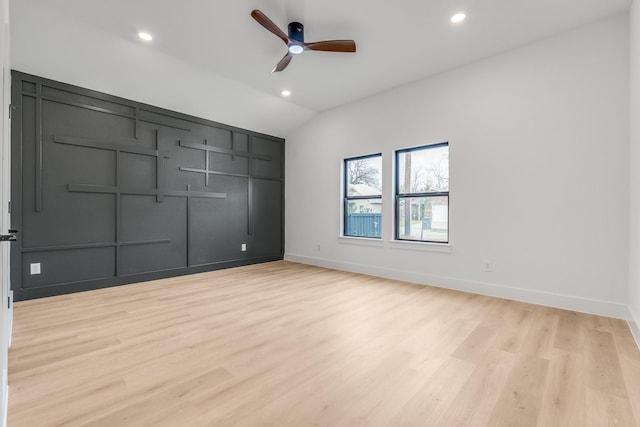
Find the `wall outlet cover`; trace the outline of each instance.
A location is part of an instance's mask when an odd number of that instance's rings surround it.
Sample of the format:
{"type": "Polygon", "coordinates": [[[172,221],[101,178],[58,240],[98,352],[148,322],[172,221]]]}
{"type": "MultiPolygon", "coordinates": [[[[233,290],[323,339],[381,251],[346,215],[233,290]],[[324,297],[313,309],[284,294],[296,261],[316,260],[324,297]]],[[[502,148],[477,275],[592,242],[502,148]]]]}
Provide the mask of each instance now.
{"type": "Polygon", "coordinates": [[[41,274],[41,264],[39,263],[31,263],[30,266],[30,274],[32,275],[36,275],[41,274]]]}

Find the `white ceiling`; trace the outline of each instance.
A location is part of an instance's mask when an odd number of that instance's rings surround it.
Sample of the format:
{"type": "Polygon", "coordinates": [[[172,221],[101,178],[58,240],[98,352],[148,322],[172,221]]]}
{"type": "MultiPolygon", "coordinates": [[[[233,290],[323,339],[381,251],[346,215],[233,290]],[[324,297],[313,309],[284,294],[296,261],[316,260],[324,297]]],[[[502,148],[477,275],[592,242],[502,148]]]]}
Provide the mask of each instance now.
{"type": "Polygon", "coordinates": [[[273,96],[285,87],[294,93],[288,101],[314,111],[322,111],[539,39],[576,27],[627,11],[632,0],[395,0],[230,0],[21,0],[37,4],[122,38],[135,39],[138,30],[145,29],[156,37],[149,47],[273,96]],[[285,31],[288,21],[297,20],[305,24],[305,40],[355,39],[358,50],[356,54],[311,52],[295,58],[285,72],[270,74],[271,69],[287,50],[282,41],[264,29],[250,17],[251,9],[259,8],[285,31]],[[457,27],[449,23],[450,15],[459,10],[465,10],[469,18],[457,27]]]}

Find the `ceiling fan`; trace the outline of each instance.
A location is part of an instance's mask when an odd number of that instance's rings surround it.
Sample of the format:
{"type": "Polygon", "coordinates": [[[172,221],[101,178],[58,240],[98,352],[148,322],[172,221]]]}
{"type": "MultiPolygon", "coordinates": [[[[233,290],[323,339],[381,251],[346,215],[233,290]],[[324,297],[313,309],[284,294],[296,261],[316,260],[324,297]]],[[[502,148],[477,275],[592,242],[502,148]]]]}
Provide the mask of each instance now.
{"type": "Polygon", "coordinates": [[[298,22],[292,22],[288,24],[288,36],[272,21],[262,12],[256,9],[251,12],[251,16],[260,24],[273,34],[282,39],[288,48],[287,54],[277,63],[272,72],[279,72],[284,70],[289,64],[293,56],[300,54],[307,50],[338,52],[356,52],[356,43],[352,40],[334,40],[304,43],[304,25],[298,22]]]}

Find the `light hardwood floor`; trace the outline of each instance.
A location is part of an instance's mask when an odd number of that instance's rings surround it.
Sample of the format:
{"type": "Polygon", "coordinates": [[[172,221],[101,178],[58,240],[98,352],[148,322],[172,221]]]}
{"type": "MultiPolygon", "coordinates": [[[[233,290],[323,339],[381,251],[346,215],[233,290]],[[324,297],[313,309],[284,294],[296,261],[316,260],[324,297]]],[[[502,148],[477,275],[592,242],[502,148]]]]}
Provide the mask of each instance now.
{"type": "Polygon", "coordinates": [[[276,262],[25,302],[16,303],[13,343],[10,353],[9,427],[84,426],[345,426],[519,426],[598,426],[640,426],[640,353],[624,321],[286,262],[276,262]]]}

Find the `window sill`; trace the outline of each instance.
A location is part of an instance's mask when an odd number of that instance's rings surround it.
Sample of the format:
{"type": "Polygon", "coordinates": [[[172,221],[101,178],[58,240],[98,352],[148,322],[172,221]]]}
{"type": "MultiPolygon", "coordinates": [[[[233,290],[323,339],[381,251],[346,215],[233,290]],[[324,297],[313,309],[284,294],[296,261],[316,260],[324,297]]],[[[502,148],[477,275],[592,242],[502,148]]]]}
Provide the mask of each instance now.
{"type": "Polygon", "coordinates": [[[352,237],[348,236],[338,236],[338,242],[344,244],[348,244],[366,246],[383,247],[384,243],[382,239],[376,238],[352,237]]]}
{"type": "Polygon", "coordinates": [[[389,243],[389,247],[393,249],[397,249],[412,250],[432,252],[447,253],[452,253],[452,248],[450,243],[419,242],[412,241],[392,240],[389,243]]]}

